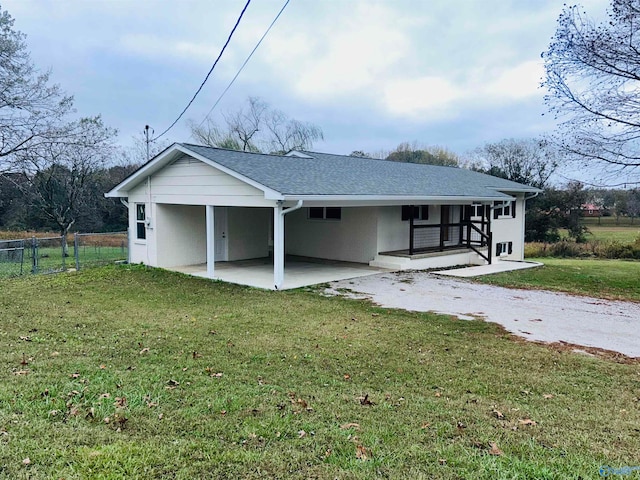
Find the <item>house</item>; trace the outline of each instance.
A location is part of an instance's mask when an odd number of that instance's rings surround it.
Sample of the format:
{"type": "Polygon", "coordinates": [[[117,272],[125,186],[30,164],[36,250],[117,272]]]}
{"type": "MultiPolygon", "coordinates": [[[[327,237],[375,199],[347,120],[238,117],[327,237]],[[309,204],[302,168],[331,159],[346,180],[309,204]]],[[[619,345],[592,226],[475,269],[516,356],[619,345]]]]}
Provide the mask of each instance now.
{"type": "Polygon", "coordinates": [[[600,207],[597,205],[593,203],[589,203],[581,205],[580,209],[582,216],[587,217],[598,217],[602,216],[602,212],[600,207]]]}
{"type": "Polygon", "coordinates": [[[334,267],[337,274],[341,268],[413,269],[438,268],[456,265],[490,263],[500,258],[523,260],[525,200],[540,192],[536,188],[461,168],[414,164],[312,152],[292,152],[285,156],[250,153],[177,142],[152,159],[107,193],[106,197],[120,197],[129,210],[129,261],[276,289],[300,286],[291,280],[295,274],[294,261],[334,267]],[[262,281],[256,280],[258,275],[257,265],[261,266],[262,281]]]}

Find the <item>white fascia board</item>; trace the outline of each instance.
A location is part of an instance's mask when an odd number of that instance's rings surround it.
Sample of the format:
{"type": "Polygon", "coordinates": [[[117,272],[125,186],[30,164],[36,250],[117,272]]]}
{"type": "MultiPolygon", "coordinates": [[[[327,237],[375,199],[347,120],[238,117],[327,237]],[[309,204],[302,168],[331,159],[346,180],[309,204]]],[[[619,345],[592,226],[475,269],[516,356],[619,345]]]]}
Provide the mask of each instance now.
{"type": "Polygon", "coordinates": [[[523,186],[523,188],[502,188],[494,186],[486,186],[485,188],[496,191],[504,193],[508,192],[513,193],[540,193],[543,191],[535,187],[523,186]]]}

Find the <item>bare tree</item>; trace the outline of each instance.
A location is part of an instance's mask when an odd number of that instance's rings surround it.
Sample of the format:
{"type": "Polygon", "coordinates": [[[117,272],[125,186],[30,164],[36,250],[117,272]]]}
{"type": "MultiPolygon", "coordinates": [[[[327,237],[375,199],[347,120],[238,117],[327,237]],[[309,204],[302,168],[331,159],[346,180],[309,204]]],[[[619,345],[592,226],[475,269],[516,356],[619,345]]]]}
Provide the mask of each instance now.
{"type": "Polygon", "coordinates": [[[49,72],[39,72],[32,62],[26,46],[24,33],[13,30],[14,21],[7,11],[1,11],[0,16],[0,172],[10,170],[16,154],[35,148],[39,148],[49,144],[67,141],[67,130],[59,128],[60,120],[71,111],[73,102],[72,97],[64,95],[58,85],[49,85],[49,72]]]}
{"type": "Polygon", "coordinates": [[[282,112],[271,108],[267,103],[256,97],[248,97],[247,105],[236,111],[223,115],[225,125],[222,127],[208,119],[205,125],[197,125],[194,121],[189,122],[192,135],[197,142],[206,145],[244,151],[283,154],[293,150],[303,150],[311,148],[314,141],[323,139],[322,130],[317,126],[290,118],[282,112]]]}
{"type": "Polygon", "coordinates": [[[545,100],[552,113],[562,120],[556,139],[562,150],[569,157],[591,166],[597,165],[610,175],[608,179],[611,184],[613,174],[636,172],[640,164],[640,42],[640,3],[636,0],[612,0],[607,22],[595,22],[579,6],[566,6],[559,18],[557,30],[547,51],[542,54],[545,62],[546,76],[542,84],[548,91],[545,100]]]}
{"type": "Polygon", "coordinates": [[[558,164],[554,147],[544,140],[530,139],[505,139],[498,142],[486,144],[473,152],[474,161],[471,166],[472,169],[521,183],[541,188],[545,187],[550,177],[558,168],[558,164]]]}
{"type": "MultiPolygon", "coordinates": [[[[82,119],[65,126],[64,131],[76,142],[46,143],[19,152],[17,163],[20,167],[21,181],[15,183],[25,194],[31,208],[37,209],[43,217],[65,237],[80,216],[89,212],[96,203],[94,198],[97,193],[93,185],[97,180],[95,175],[107,165],[114,151],[112,141],[117,131],[105,126],[99,117],[82,119]]],[[[64,247],[67,252],[65,241],[64,247]]]]}

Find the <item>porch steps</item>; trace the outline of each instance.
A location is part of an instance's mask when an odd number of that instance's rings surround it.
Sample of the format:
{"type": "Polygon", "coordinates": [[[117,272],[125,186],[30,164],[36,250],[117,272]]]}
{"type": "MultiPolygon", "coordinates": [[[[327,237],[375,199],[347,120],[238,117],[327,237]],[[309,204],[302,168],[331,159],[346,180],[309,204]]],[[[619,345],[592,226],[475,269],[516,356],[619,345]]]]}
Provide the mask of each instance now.
{"type": "Polygon", "coordinates": [[[435,252],[412,255],[402,252],[386,252],[376,255],[374,259],[368,263],[372,267],[396,270],[418,270],[436,268],[444,268],[459,265],[485,265],[487,262],[475,252],[469,249],[460,249],[441,252],[435,252]]]}

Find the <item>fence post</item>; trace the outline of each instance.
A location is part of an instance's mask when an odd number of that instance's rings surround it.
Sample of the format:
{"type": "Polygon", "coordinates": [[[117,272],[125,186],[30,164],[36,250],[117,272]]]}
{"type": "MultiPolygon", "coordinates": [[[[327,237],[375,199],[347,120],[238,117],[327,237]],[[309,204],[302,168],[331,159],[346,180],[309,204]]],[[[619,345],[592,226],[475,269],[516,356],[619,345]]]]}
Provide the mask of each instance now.
{"type": "Polygon", "coordinates": [[[66,235],[62,235],[61,238],[61,243],[62,271],[66,271],[66,254],[68,250],[68,248],[66,245],[66,235]]]}
{"type": "Polygon", "coordinates": [[[32,272],[33,274],[37,274],[38,270],[38,245],[37,240],[35,236],[32,236],[31,242],[32,258],[32,272]]]}
{"type": "Polygon", "coordinates": [[[74,255],[75,261],[76,271],[80,271],[79,249],[79,237],[77,232],[75,232],[74,235],[74,255]]]}

